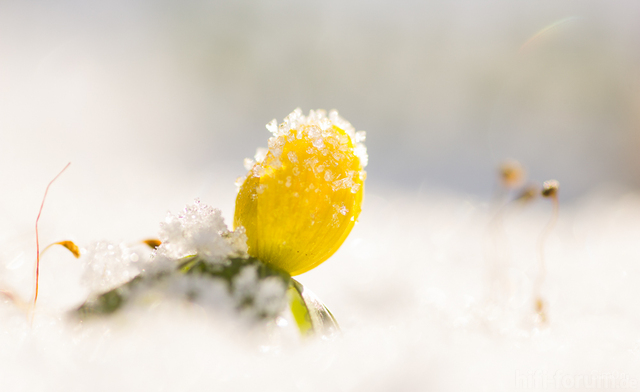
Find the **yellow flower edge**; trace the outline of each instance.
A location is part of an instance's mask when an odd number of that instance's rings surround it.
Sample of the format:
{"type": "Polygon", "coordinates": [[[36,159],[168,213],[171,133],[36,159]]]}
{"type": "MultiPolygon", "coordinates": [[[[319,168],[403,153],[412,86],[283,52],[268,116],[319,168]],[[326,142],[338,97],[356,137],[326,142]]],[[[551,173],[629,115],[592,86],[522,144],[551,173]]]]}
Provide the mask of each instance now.
{"type": "Polygon", "coordinates": [[[248,254],[260,260],[287,272],[292,276],[301,274],[319,265],[335,253],[345,240],[353,227],[361,211],[366,173],[363,169],[367,162],[366,149],[359,139],[364,139],[364,132],[355,133],[352,126],[333,111],[327,116],[323,110],[311,111],[309,116],[303,116],[301,110],[295,109],[278,128],[275,120],[266,126],[275,134],[269,141],[269,150],[265,155],[259,151],[256,163],[249,162],[251,169],[241,185],[238,193],[234,218],[234,228],[244,227],[248,240],[248,254]]]}

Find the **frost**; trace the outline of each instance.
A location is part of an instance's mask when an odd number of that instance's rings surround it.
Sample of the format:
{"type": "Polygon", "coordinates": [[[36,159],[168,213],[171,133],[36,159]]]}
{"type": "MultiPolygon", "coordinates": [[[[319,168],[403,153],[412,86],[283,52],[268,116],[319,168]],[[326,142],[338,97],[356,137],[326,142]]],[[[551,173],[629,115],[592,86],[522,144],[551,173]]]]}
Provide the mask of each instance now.
{"type": "Polygon", "coordinates": [[[265,173],[265,169],[263,166],[259,165],[255,165],[252,171],[254,176],[259,177],[263,176],[265,173]]]}
{"type": "Polygon", "coordinates": [[[282,166],[282,162],[279,158],[275,158],[270,161],[270,167],[274,169],[277,169],[281,167],[282,166]]]}
{"type": "MultiPolygon", "coordinates": [[[[368,164],[368,158],[366,148],[363,143],[366,139],[366,134],[363,130],[356,132],[352,125],[338,114],[334,109],[328,113],[322,109],[310,110],[309,115],[305,116],[300,108],[296,108],[293,112],[286,116],[283,122],[278,125],[275,119],[269,122],[266,127],[273,135],[269,140],[268,149],[259,148],[253,160],[245,159],[245,167],[248,171],[253,168],[255,176],[260,176],[264,173],[255,173],[254,162],[262,163],[269,151],[274,158],[279,158],[287,140],[308,138],[312,146],[326,156],[330,153],[327,144],[333,147],[333,158],[339,162],[343,160],[351,145],[355,146],[354,153],[359,159],[363,168],[368,164]],[[342,129],[347,135],[336,132],[335,127],[342,129]]],[[[290,152],[286,155],[293,164],[297,163],[297,157],[290,152]]],[[[268,162],[275,168],[280,167],[281,161],[268,162]]],[[[306,152],[311,155],[316,153],[310,148],[306,152]]]]}
{"type": "Polygon", "coordinates": [[[276,135],[278,131],[278,124],[276,119],[272,119],[266,126],[267,130],[273,134],[276,135]]]}
{"type": "Polygon", "coordinates": [[[286,290],[287,288],[281,279],[274,277],[269,277],[259,282],[258,288],[255,294],[254,305],[256,312],[269,316],[274,316],[280,313],[285,307],[287,303],[286,290]]]}
{"type": "Polygon", "coordinates": [[[290,128],[289,124],[283,123],[279,125],[278,130],[278,134],[280,135],[284,135],[288,133],[291,128],[290,128]]]}
{"type": "Polygon", "coordinates": [[[258,147],[260,148],[257,148],[254,158],[257,163],[259,163],[263,162],[269,150],[262,147],[258,147]]]}
{"type": "MultiPolygon", "coordinates": [[[[337,190],[341,189],[352,188],[352,192],[353,191],[353,187],[357,185],[359,188],[359,184],[356,184],[353,180],[354,172],[348,172],[346,177],[333,181],[332,185],[331,185],[334,191],[337,190]]],[[[355,192],[352,193],[357,193],[357,187],[355,192]]]]}
{"type": "Polygon", "coordinates": [[[242,185],[246,179],[246,176],[241,176],[237,178],[234,183],[237,188],[239,189],[242,185]]]}
{"type": "Polygon", "coordinates": [[[143,308],[169,302],[192,303],[205,307],[209,311],[230,311],[234,313],[230,319],[244,320],[252,323],[275,319],[285,308],[287,301],[288,278],[247,255],[247,239],[243,227],[231,232],[225,224],[219,211],[197,201],[187,206],[178,214],[169,213],[160,228],[159,237],[162,242],[149,261],[141,262],[140,255],[123,246],[104,242],[97,243],[85,252],[83,281],[94,293],[81,309],[84,315],[109,314],[115,310],[143,308]]]}
{"type": "Polygon", "coordinates": [[[362,167],[366,167],[368,163],[368,157],[367,150],[364,144],[360,143],[356,143],[355,150],[354,149],[355,155],[359,157],[362,165],[362,167]]]}
{"type": "Polygon", "coordinates": [[[333,179],[333,172],[331,170],[327,169],[324,173],[325,173],[324,176],[325,181],[329,182],[330,181],[333,179]]]}
{"type": "Polygon", "coordinates": [[[234,291],[234,295],[239,301],[243,301],[250,298],[254,296],[255,292],[257,289],[257,284],[258,280],[257,269],[254,265],[243,269],[239,274],[235,276],[232,282],[234,291]]]}
{"type": "Polygon", "coordinates": [[[119,285],[131,279],[140,273],[143,267],[142,255],[122,244],[117,244],[109,242],[96,242],[88,247],[81,257],[80,261],[83,266],[83,273],[81,279],[82,283],[92,291],[99,292],[106,291],[119,285]]]}
{"type": "Polygon", "coordinates": [[[339,152],[333,152],[332,155],[335,160],[335,161],[340,162],[346,157],[341,153],[339,152]]]}
{"type": "Polygon", "coordinates": [[[245,170],[251,170],[255,163],[256,163],[253,159],[249,158],[245,158],[243,162],[245,170]]]}
{"type": "Polygon", "coordinates": [[[187,206],[178,216],[168,212],[165,222],[161,223],[159,234],[162,244],[157,251],[157,255],[161,255],[176,259],[196,254],[212,263],[223,263],[228,257],[235,256],[246,257],[246,236],[242,230],[235,232],[229,230],[223,220],[220,210],[210,207],[196,200],[194,204],[187,206]]]}
{"type": "MultiPolygon", "coordinates": [[[[337,268],[316,269],[313,279],[324,284],[322,298],[342,323],[343,334],[336,340],[300,340],[292,317],[284,312],[265,324],[251,323],[258,311],[268,313],[278,309],[283,286],[269,278],[257,279],[257,287],[246,289],[241,301],[226,281],[195,276],[174,275],[161,285],[140,293],[137,303],[117,318],[80,324],[67,322],[66,313],[74,304],[55,310],[45,299],[73,293],[72,284],[59,285],[55,291],[43,285],[42,300],[32,326],[14,304],[0,300],[0,354],[3,365],[0,374],[4,391],[45,390],[44,385],[60,385],[60,390],[129,390],[131,385],[144,385],[147,390],[233,390],[280,391],[388,390],[399,385],[408,390],[422,390],[428,386],[451,391],[497,390],[557,390],[554,375],[578,377],[589,371],[600,375],[616,372],[632,379],[639,380],[640,341],[638,334],[640,236],[640,194],[629,192],[618,197],[601,195],[563,204],[557,230],[550,237],[546,255],[549,261],[546,290],[550,313],[549,327],[537,327],[532,321],[531,286],[535,277],[536,241],[550,214],[541,199],[539,207],[519,209],[505,219],[506,232],[498,244],[510,251],[503,275],[497,283],[510,283],[501,294],[489,297],[494,271],[488,268],[485,252],[487,223],[495,212],[467,195],[426,193],[372,198],[363,218],[367,220],[332,259],[337,268]],[[254,304],[241,310],[247,319],[237,317],[238,307],[246,301],[254,304]],[[541,381],[533,388],[537,375],[548,381],[545,389],[541,381]],[[518,387],[525,377],[532,381],[518,387]]],[[[44,276],[62,276],[68,271],[52,252],[43,263],[44,276]]],[[[105,241],[97,248],[114,262],[123,258],[115,243],[109,255],[105,241]]],[[[78,263],[62,250],[58,253],[73,266],[86,263],[89,246],[78,263]]],[[[146,268],[174,260],[157,255],[146,268]]],[[[240,288],[254,277],[252,272],[235,281],[240,288]]],[[[2,268],[2,278],[9,282],[11,269],[2,268]]],[[[32,271],[25,263],[23,268],[30,278],[32,271]]]]}
{"type": "Polygon", "coordinates": [[[247,239],[244,227],[239,227],[234,231],[229,231],[226,236],[227,241],[229,242],[234,250],[234,256],[243,256],[247,253],[248,249],[247,243],[247,239]]]}
{"type": "Polygon", "coordinates": [[[281,153],[282,153],[282,149],[285,143],[285,137],[281,136],[277,137],[271,137],[268,142],[269,150],[275,158],[280,157],[281,153]]]}
{"type": "Polygon", "coordinates": [[[150,289],[163,296],[165,300],[173,300],[180,299],[184,301],[193,302],[205,307],[210,310],[215,310],[230,313],[234,310],[236,303],[229,292],[228,283],[222,279],[213,279],[196,275],[176,275],[171,276],[162,286],[150,289]]]}
{"type": "Polygon", "coordinates": [[[322,131],[324,131],[329,130],[332,126],[332,124],[330,120],[326,118],[323,118],[318,121],[318,125],[322,131]]]}
{"type": "Polygon", "coordinates": [[[315,172],[315,167],[318,162],[318,159],[314,157],[307,159],[304,162],[305,166],[315,172]]]}
{"type": "Polygon", "coordinates": [[[324,149],[324,140],[322,137],[318,137],[312,140],[314,141],[312,142],[313,146],[320,150],[324,149]]]}
{"type": "Polygon", "coordinates": [[[286,290],[287,288],[282,279],[275,277],[268,277],[261,280],[258,276],[256,265],[243,268],[232,280],[233,296],[235,300],[236,306],[244,309],[244,314],[253,318],[262,316],[273,317],[279,314],[285,308],[287,301],[286,290]]]}

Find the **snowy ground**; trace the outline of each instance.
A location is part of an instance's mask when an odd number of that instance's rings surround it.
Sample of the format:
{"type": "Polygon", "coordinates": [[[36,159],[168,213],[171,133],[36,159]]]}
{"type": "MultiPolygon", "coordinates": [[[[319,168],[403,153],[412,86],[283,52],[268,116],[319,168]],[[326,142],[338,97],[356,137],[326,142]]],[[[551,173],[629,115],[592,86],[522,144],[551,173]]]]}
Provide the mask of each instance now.
{"type": "MultiPolygon", "coordinates": [[[[462,195],[432,191],[421,194],[377,194],[373,191],[366,194],[366,204],[359,223],[339,252],[322,266],[298,278],[330,307],[341,324],[342,333],[332,339],[300,340],[291,324],[255,329],[244,328],[227,316],[213,315],[196,306],[187,307],[169,304],[131,312],[110,321],[79,324],[65,317],[66,311],[81,302],[87,294],[80,282],[81,263],[61,249],[51,251],[43,262],[40,306],[31,327],[23,312],[6,300],[0,304],[0,378],[3,390],[78,390],[295,390],[306,391],[471,390],[564,389],[581,390],[596,386],[637,389],[640,376],[640,295],[640,250],[637,245],[640,234],[640,194],[619,192],[601,193],[561,207],[560,219],[545,246],[548,271],[542,294],[548,305],[548,325],[542,326],[534,320],[532,285],[538,271],[536,242],[552,211],[546,199],[522,208],[512,208],[504,216],[503,229],[490,229],[490,205],[462,195]],[[490,248],[496,240],[499,249],[490,248]]],[[[25,245],[3,253],[1,274],[3,283],[26,296],[32,267],[30,256],[20,265],[20,253],[31,248],[25,245]]]]}
{"type": "Polygon", "coordinates": [[[53,248],[43,257],[38,309],[31,324],[18,306],[0,296],[0,391],[239,390],[361,391],[418,390],[457,391],[624,389],[640,389],[640,177],[638,1],[514,2],[509,0],[428,2],[413,0],[386,2],[328,0],[319,4],[282,1],[201,1],[159,2],[143,0],[37,2],[0,0],[0,286],[27,302],[32,293],[36,249],[33,226],[46,184],[69,160],[73,163],[51,188],[40,223],[41,244],[70,239],[85,249],[100,241],[146,253],[138,241],[155,236],[167,210],[176,212],[197,198],[221,210],[228,224],[233,220],[235,178],[245,174],[241,160],[268,143],[264,124],[295,109],[336,108],[359,130],[367,130],[370,160],[363,210],[359,223],[340,250],[324,264],[298,278],[331,308],[343,330],[335,338],[300,341],[292,324],[249,330],[228,316],[212,315],[199,307],[170,304],[131,311],[111,321],[79,324],[65,316],[88,296],[82,281],[82,263],[62,248],[53,248]],[[545,244],[547,272],[542,295],[547,304],[548,323],[542,327],[534,318],[532,291],[538,271],[538,239],[552,213],[548,199],[509,209],[497,220],[491,198],[496,164],[509,157],[520,159],[535,180],[560,180],[560,219],[545,244]]]}

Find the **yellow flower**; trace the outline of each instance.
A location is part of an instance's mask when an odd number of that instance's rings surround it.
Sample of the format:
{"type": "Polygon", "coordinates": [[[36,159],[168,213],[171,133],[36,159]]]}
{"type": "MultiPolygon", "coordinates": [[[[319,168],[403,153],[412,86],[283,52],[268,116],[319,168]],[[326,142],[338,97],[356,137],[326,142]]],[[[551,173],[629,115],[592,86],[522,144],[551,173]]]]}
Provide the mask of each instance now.
{"type": "Polygon", "coordinates": [[[251,256],[295,275],[308,271],[328,259],[342,244],[353,227],[361,210],[366,173],[363,169],[367,162],[366,149],[362,143],[365,136],[364,132],[355,132],[352,126],[334,111],[327,116],[323,110],[312,111],[305,117],[300,109],[296,109],[278,126],[275,119],[266,126],[273,133],[267,151],[259,149],[255,161],[245,162],[250,170],[240,187],[236,202],[234,227],[244,227],[248,240],[248,251],[251,256]]]}

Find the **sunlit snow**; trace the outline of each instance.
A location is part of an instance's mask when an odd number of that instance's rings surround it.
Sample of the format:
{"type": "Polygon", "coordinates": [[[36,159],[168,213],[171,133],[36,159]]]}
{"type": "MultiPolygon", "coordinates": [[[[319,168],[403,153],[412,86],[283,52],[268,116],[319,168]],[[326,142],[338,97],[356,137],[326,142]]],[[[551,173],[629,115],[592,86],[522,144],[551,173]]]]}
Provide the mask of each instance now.
{"type": "MultiPolygon", "coordinates": [[[[85,275],[76,274],[74,283],[48,294],[30,323],[25,312],[6,298],[1,305],[0,378],[5,390],[45,389],[51,385],[65,385],[53,390],[130,390],[136,385],[147,390],[196,390],[225,389],[269,390],[472,390],[480,384],[491,390],[512,390],[546,380],[549,389],[582,375],[602,380],[610,376],[623,385],[637,381],[640,359],[638,278],[639,274],[640,196],[634,193],[596,195],[561,207],[560,220],[545,247],[548,270],[542,293],[548,304],[548,324],[536,322],[531,289],[537,273],[536,241],[552,210],[543,199],[505,215],[503,233],[486,232],[495,210],[488,204],[459,195],[433,193],[418,195],[369,194],[359,223],[340,251],[324,266],[299,278],[329,306],[341,324],[342,333],[330,339],[300,339],[288,315],[260,327],[243,326],[243,319],[223,310],[211,313],[204,304],[166,301],[150,307],[138,306],[115,318],[80,323],[67,315],[72,306],[52,307],[52,297],[63,296],[68,289],[77,305],[87,296],[80,288],[85,275]],[[497,234],[502,253],[506,253],[498,294],[489,290],[494,280],[486,244],[497,234]]],[[[97,243],[84,254],[96,263],[110,255],[124,261],[129,253],[118,244],[97,243]]],[[[278,287],[255,286],[249,270],[234,284],[264,291],[265,306],[269,306],[270,293],[278,287]]],[[[67,256],[62,251],[49,258],[43,274],[51,274],[67,256]]],[[[3,260],[3,283],[11,287],[13,268],[10,260],[3,260]]],[[[202,219],[192,226],[213,224],[202,219]]]]}

